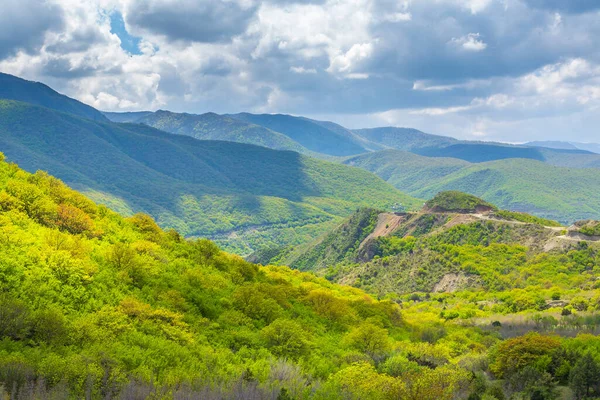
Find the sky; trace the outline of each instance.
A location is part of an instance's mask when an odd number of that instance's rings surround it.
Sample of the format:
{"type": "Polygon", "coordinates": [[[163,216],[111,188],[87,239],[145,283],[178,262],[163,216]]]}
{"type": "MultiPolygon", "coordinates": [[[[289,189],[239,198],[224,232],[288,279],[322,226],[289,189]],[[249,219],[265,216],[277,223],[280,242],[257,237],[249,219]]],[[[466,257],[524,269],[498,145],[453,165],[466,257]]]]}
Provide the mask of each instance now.
{"type": "Polygon", "coordinates": [[[464,139],[493,140],[518,143],[530,140],[558,140],[600,142],[600,0],[165,0],[0,0],[0,71],[41,82],[104,111],[167,110],[192,113],[217,112],[285,113],[335,121],[350,128],[385,126],[401,126],[464,139]]]}

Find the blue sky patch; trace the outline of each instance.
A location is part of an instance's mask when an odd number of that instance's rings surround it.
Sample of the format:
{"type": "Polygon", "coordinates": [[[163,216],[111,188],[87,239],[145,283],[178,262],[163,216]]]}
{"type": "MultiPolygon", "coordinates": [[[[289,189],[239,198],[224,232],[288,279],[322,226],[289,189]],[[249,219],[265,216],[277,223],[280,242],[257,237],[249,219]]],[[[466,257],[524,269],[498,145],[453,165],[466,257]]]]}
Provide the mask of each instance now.
{"type": "Polygon", "coordinates": [[[121,42],[121,48],[133,55],[138,55],[142,54],[140,50],[139,45],[141,38],[132,36],[129,33],[126,29],[124,21],[121,13],[116,11],[110,14],[111,33],[116,34],[120,38],[121,42]]]}

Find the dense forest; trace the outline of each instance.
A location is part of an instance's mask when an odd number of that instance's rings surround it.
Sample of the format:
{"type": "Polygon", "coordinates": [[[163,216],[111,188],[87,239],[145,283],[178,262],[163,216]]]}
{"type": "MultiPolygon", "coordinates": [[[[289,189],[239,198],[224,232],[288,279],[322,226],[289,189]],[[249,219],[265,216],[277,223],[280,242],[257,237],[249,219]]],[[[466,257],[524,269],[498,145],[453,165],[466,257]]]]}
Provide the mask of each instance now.
{"type": "MultiPolygon", "coordinates": [[[[458,158],[440,157],[427,157],[403,151],[394,150],[378,151],[344,159],[344,163],[371,171],[404,192],[419,198],[430,199],[442,191],[459,191],[475,195],[504,209],[529,213],[545,218],[554,219],[566,224],[585,219],[600,219],[600,192],[599,155],[572,153],[541,154],[543,161],[536,159],[505,159],[479,163],[471,163],[458,158]]],[[[488,150],[480,149],[483,154],[488,150]]],[[[536,149],[543,153],[545,149],[536,149]]]]}
{"type": "MultiPolygon", "coordinates": [[[[258,266],[223,252],[208,240],[185,240],[175,231],[162,231],[150,217],[139,213],[127,219],[91,201],[43,172],[30,174],[3,160],[0,164],[0,279],[3,288],[0,297],[0,379],[3,395],[15,398],[149,398],[408,399],[455,398],[490,399],[521,398],[552,399],[572,393],[577,399],[598,394],[600,339],[584,333],[596,327],[594,312],[600,302],[581,290],[596,288],[591,278],[597,267],[596,249],[582,247],[556,259],[538,258],[535,264],[524,268],[520,250],[494,245],[488,247],[504,260],[515,260],[515,275],[495,276],[494,266],[483,263],[480,271],[485,283],[497,285],[492,292],[471,291],[422,295],[415,293],[402,298],[378,300],[364,292],[285,267],[258,266]],[[540,313],[540,301],[547,293],[555,300],[570,299],[558,317],[540,313]],[[545,328],[547,332],[520,335],[506,319],[523,310],[522,322],[545,328]],[[501,282],[511,282],[520,275],[525,288],[502,292],[501,282]],[[496,305],[486,296],[496,296],[512,306],[496,305]],[[567,335],[546,334],[553,328],[568,330],[567,335]],[[482,308],[480,298],[489,299],[482,308]]],[[[483,260],[475,253],[464,255],[449,246],[445,252],[461,261],[461,269],[474,268],[483,260]]],[[[409,251],[410,245],[395,245],[395,252],[409,251]]]]}
{"type": "Polygon", "coordinates": [[[176,229],[187,237],[210,237],[230,251],[245,255],[265,246],[303,243],[319,236],[361,206],[390,208],[397,202],[409,208],[422,202],[404,194],[374,175],[366,171],[308,157],[289,151],[277,151],[253,145],[223,141],[202,141],[186,136],[170,134],[141,124],[102,123],[22,102],[0,100],[0,146],[7,156],[30,172],[42,169],[62,179],[95,200],[123,214],[145,212],[153,216],[162,227],[176,229]]]}

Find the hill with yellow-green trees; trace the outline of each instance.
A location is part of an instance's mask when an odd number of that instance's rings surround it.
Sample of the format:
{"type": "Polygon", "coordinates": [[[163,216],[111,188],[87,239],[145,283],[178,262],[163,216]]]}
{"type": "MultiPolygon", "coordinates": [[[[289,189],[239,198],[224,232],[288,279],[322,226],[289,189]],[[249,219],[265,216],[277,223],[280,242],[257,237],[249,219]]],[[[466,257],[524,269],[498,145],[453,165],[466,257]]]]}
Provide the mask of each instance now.
{"type": "MultiPolygon", "coordinates": [[[[61,181],[41,171],[32,175],[1,159],[0,170],[0,394],[3,398],[172,399],[184,398],[305,399],[501,399],[511,395],[544,396],[595,394],[600,341],[593,335],[569,337],[595,328],[597,299],[582,295],[572,299],[576,285],[585,285],[593,268],[595,249],[581,248],[565,255],[555,270],[547,270],[532,281],[521,275],[523,287],[555,285],[539,292],[526,290],[502,295],[500,286],[494,287],[494,296],[514,297],[509,308],[477,292],[438,293],[380,301],[360,290],[282,266],[258,266],[221,251],[208,240],[186,240],[175,231],[164,231],[144,213],[124,218],[65,186],[61,181]],[[534,316],[511,330],[512,313],[538,307],[546,292],[556,299],[569,298],[570,303],[560,320],[548,314],[534,316]],[[564,338],[545,334],[571,328],[564,338]],[[571,268],[578,268],[579,280],[564,272],[571,268]],[[523,325],[528,331],[541,330],[542,334],[524,334],[523,325]]],[[[467,269],[484,262],[489,251],[509,260],[526,258],[519,251],[491,245],[478,257],[447,247],[452,262],[467,269]]],[[[398,240],[387,244],[397,253],[415,251],[415,245],[398,240]]],[[[524,272],[523,260],[515,263],[514,270],[524,272]]],[[[553,261],[538,259],[544,266],[553,261]]]]}
{"type": "MultiPolygon", "coordinates": [[[[408,389],[413,376],[421,381],[419,389],[451,394],[470,382],[465,370],[450,364],[433,369],[407,356],[426,357],[398,305],[390,301],[378,301],[359,290],[336,285],[320,278],[283,267],[260,267],[221,251],[208,240],[186,240],[176,231],[162,231],[150,217],[140,213],[126,219],[65,186],[61,181],[43,172],[30,174],[5,161],[0,162],[0,283],[0,392],[16,398],[51,396],[55,398],[146,398],[150,396],[195,396],[201,398],[344,398],[346,392],[365,398],[395,398],[408,389]],[[410,369],[406,378],[384,372],[402,365],[410,369]]],[[[467,350],[452,356],[457,360],[472,352],[467,350]]],[[[482,338],[490,334],[476,333],[482,338]]]]}

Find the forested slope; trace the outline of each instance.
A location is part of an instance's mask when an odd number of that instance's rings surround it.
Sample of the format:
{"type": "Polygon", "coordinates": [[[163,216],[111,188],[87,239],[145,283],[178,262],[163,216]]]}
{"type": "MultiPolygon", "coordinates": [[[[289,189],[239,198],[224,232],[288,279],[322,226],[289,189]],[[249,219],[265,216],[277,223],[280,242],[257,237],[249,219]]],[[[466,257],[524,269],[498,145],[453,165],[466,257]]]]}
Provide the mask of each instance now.
{"type": "MultiPolygon", "coordinates": [[[[176,231],[162,231],[150,217],[139,213],[128,219],[94,203],[42,171],[32,175],[0,158],[0,317],[0,394],[16,398],[160,398],[345,399],[350,396],[365,399],[412,398],[433,395],[447,398],[472,389],[468,371],[457,366],[457,361],[485,349],[456,351],[450,364],[429,367],[418,336],[411,337],[412,325],[404,321],[399,305],[389,301],[377,301],[362,292],[283,267],[259,267],[221,251],[208,240],[185,241],[176,231]]],[[[468,341],[489,339],[490,345],[495,341],[491,335],[473,331],[468,341]]],[[[457,333],[467,329],[456,326],[457,333]]]]}
{"type": "Polygon", "coordinates": [[[86,118],[99,121],[108,121],[106,117],[100,112],[90,106],[68,97],[57,92],[42,83],[29,81],[8,74],[0,73],[0,99],[4,99],[21,101],[80,116],[86,118]]]}
{"type": "Polygon", "coordinates": [[[376,205],[387,208],[399,201],[409,207],[419,203],[368,172],[359,169],[312,159],[293,152],[276,151],[252,145],[220,141],[201,141],[185,136],[168,134],[140,124],[100,123],[47,109],[13,101],[0,101],[0,147],[11,160],[17,161],[28,171],[46,170],[68,182],[98,201],[104,202],[116,210],[128,213],[144,211],[154,216],[161,226],[176,228],[188,236],[218,236],[233,250],[244,253],[268,243],[298,243],[317,236],[339,217],[348,215],[360,205],[376,205]]]}
{"type": "Polygon", "coordinates": [[[432,158],[394,150],[388,150],[347,158],[344,163],[374,172],[400,190],[420,198],[431,198],[441,191],[457,190],[478,196],[505,209],[530,213],[541,217],[559,220],[564,223],[570,223],[582,219],[600,219],[600,176],[597,169],[587,168],[572,168],[549,165],[545,162],[525,159],[508,159],[482,163],[471,163],[453,158],[432,158]]]}
{"type": "Polygon", "coordinates": [[[190,136],[200,140],[218,140],[252,144],[278,150],[290,150],[305,154],[314,154],[307,149],[283,134],[249,123],[233,118],[212,113],[208,113],[199,115],[182,113],[174,113],[167,111],[160,110],[154,113],[140,114],[140,118],[132,118],[130,122],[141,123],[170,133],[190,136]]]}
{"type": "Polygon", "coordinates": [[[346,156],[363,153],[367,151],[356,137],[351,132],[331,127],[325,124],[305,118],[279,114],[259,114],[242,113],[230,115],[231,117],[249,123],[262,126],[271,130],[283,134],[311,151],[332,156],[346,156]]]}

